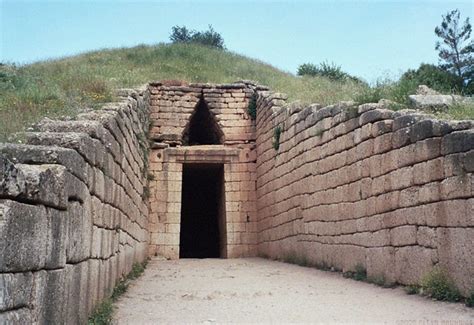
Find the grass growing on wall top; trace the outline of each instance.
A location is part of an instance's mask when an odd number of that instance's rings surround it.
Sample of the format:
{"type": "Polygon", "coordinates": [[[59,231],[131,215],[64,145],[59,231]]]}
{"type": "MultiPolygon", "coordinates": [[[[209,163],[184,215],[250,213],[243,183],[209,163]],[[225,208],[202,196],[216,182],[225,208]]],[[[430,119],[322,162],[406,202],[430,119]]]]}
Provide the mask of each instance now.
{"type": "Polygon", "coordinates": [[[111,49],[100,50],[62,59],[45,61],[19,67],[8,65],[0,65],[0,141],[4,141],[11,133],[23,130],[28,125],[37,121],[43,117],[73,116],[85,107],[97,107],[100,103],[113,100],[111,91],[115,88],[139,86],[153,80],[172,79],[180,79],[190,82],[230,83],[240,79],[251,79],[268,86],[273,90],[287,93],[291,99],[328,104],[343,100],[349,100],[362,91],[365,86],[351,82],[342,83],[323,78],[299,77],[282,71],[260,61],[230,52],[210,48],[194,44],[161,44],[152,46],[143,45],[131,48],[111,49]]]}

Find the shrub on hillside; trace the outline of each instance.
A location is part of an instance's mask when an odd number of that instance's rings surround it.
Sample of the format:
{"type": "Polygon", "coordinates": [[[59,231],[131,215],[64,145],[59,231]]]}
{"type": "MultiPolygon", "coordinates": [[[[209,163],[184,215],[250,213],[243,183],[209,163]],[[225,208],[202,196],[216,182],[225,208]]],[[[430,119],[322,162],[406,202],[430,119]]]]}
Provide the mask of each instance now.
{"type": "Polygon", "coordinates": [[[328,78],[334,81],[345,81],[350,80],[358,82],[363,83],[363,81],[356,77],[352,76],[346,72],[342,71],[341,67],[333,63],[323,62],[318,65],[315,65],[311,63],[304,63],[298,67],[297,74],[301,76],[320,76],[328,78]]]}
{"type": "Polygon", "coordinates": [[[408,96],[415,93],[418,85],[416,81],[405,79],[396,81],[389,79],[383,79],[378,81],[375,85],[365,89],[355,97],[355,101],[360,104],[367,103],[375,103],[382,99],[387,99],[395,103],[391,109],[397,109],[399,105],[408,106],[410,102],[408,96]]]}
{"type": "Polygon", "coordinates": [[[209,29],[205,31],[200,31],[190,30],[185,26],[173,26],[172,31],[170,37],[171,43],[196,43],[211,47],[214,47],[220,49],[225,49],[223,37],[219,33],[215,31],[211,25],[209,25],[209,29]]]}
{"type": "Polygon", "coordinates": [[[451,93],[455,92],[457,93],[463,91],[463,79],[459,77],[452,73],[442,69],[434,65],[428,64],[421,64],[419,68],[415,70],[409,70],[402,75],[400,82],[412,82],[417,86],[422,84],[426,85],[431,88],[442,93],[451,93]]]}
{"type": "Polygon", "coordinates": [[[15,65],[6,64],[4,63],[0,63],[0,90],[2,90],[15,89],[20,80],[19,79],[17,73],[17,69],[15,65]]]}
{"type": "Polygon", "coordinates": [[[365,89],[363,89],[360,93],[356,95],[354,99],[358,104],[371,103],[376,103],[380,101],[383,97],[382,90],[382,88],[378,86],[374,86],[376,87],[369,87],[365,89]]]}
{"type": "Polygon", "coordinates": [[[172,31],[170,37],[169,37],[172,43],[183,43],[190,42],[192,35],[193,31],[189,30],[188,30],[186,26],[177,26],[177,25],[172,27],[172,31]]]}
{"type": "Polygon", "coordinates": [[[473,77],[464,88],[463,91],[464,94],[467,95],[474,95],[474,77],[473,77]]]}
{"type": "Polygon", "coordinates": [[[297,75],[302,76],[306,75],[311,76],[315,76],[319,74],[319,68],[315,65],[311,63],[304,63],[299,66],[297,71],[297,75]]]}

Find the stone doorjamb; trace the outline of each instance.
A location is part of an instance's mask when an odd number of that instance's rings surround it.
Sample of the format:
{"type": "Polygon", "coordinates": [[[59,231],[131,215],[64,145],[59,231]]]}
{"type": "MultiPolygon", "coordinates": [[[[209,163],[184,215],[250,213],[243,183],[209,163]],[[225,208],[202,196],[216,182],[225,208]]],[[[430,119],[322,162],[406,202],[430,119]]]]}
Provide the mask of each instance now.
{"type": "MultiPolygon", "coordinates": [[[[162,232],[163,242],[159,253],[167,258],[175,259],[179,258],[180,231],[181,215],[181,202],[182,176],[183,164],[224,164],[224,169],[225,215],[232,215],[229,210],[233,208],[233,203],[236,199],[233,193],[227,193],[227,188],[226,183],[230,180],[231,176],[232,164],[239,162],[240,149],[224,147],[223,145],[203,145],[201,146],[179,147],[164,148],[162,152],[163,156],[163,172],[162,179],[167,191],[164,214],[162,232]]],[[[223,251],[222,257],[232,257],[233,254],[227,248],[230,243],[226,234],[223,234],[226,244],[222,251],[223,251]]]]}

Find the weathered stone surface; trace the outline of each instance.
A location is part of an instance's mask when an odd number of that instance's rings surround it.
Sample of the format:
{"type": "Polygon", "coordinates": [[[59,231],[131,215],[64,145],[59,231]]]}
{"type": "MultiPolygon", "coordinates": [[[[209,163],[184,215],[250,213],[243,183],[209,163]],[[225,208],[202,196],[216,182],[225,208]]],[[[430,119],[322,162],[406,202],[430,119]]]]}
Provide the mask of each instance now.
{"type": "Polygon", "coordinates": [[[37,145],[52,146],[56,146],[73,149],[77,151],[88,162],[93,165],[95,165],[95,152],[93,143],[93,139],[89,137],[86,133],[74,133],[70,132],[68,133],[46,132],[40,132],[38,133],[26,133],[27,141],[28,144],[37,145]]]}
{"type": "Polygon", "coordinates": [[[470,151],[461,155],[462,164],[463,166],[463,170],[466,172],[474,172],[474,150],[470,150],[470,151]]]}
{"type": "Polygon", "coordinates": [[[426,119],[419,122],[414,125],[410,130],[410,139],[412,143],[428,138],[436,136],[442,136],[452,131],[452,129],[448,123],[440,121],[430,119],[426,119]]]}
{"type": "Polygon", "coordinates": [[[11,325],[35,324],[36,319],[33,311],[27,308],[22,308],[20,309],[7,311],[5,312],[0,312],[0,324],[11,325]]]}
{"type": "Polygon", "coordinates": [[[73,265],[67,265],[66,270],[67,287],[65,292],[67,295],[66,320],[66,324],[83,324],[87,323],[88,315],[89,295],[89,291],[88,269],[89,263],[87,261],[73,265]]]}
{"type": "Polygon", "coordinates": [[[67,263],[76,263],[85,260],[90,256],[90,252],[92,239],[92,212],[90,200],[88,200],[82,204],[78,202],[70,202],[66,216],[69,222],[68,231],[67,252],[67,263]]]}
{"type": "Polygon", "coordinates": [[[68,200],[72,198],[84,201],[88,195],[86,186],[78,179],[67,171],[66,167],[58,165],[41,165],[13,164],[4,158],[0,157],[0,174],[2,177],[0,184],[0,196],[19,199],[42,204],[62,209],[66,209],[68,200]]]}
{"type": "Polygon", "coordinates": [[[398,227],[391,229],[390,233],[391,241],[392,246],[404,246],[416,244],[417,238],[417,230],[416,226],[400,226],[402,227],[398,227]]]}
{"type": "Polygon", "coordinates": [[[70,280],[65,276],[67,275],[65,267],[64,269],[35,272],[35,288],[34,307],[38,323],[43,324],[56,324],[63,323],[66,318],[67,296],[67,282],[70,280]]]}
{"type": "Polygon", "coordinates": [[[181,141],[181,136],[178,134],[159,134],[154,136],[151,138],[155,141],[161,142],[162,141],[181,141]]]}
{"type": "Polygon", "coordinates": [[[31,272],[27,272],[23,273],[0,273],[0,312],[7,310],[23,308],[31,308],[33,288],[33,276],[31,272]]]}
{"type": "Polygon", "coordinates": [[[65,247],[67,242],[67,221],[59,215],[58,211],[53,210],[47,210],[45,207],[29,205],[7,200],[0,200],[0,228],[1,238],[7,238],[9,239],[0,241],[0,253],[2,257],[0,260],[0,272],[18,272],[34,270],[38,270],[44,268],[59,268],[64,266],[66,261],[65,247]]]}
{"type": "Polygon", "coordinates": [[[428,116],[427,115],[419,114],[406,114],[400,113],[400,115],[393,120],[393,126],[392,124],[393,131],[399,130],[400,129],[409,127],[413,126],[418,122],[428,118],[428,116]]]}
{"type": "Polygon", "coordinates": [[[463,295],[468,296],[470,293],[474,285],[473,281],[474,281],[474,228],[437,228],[437,241],[440,266],[449,272],[448,273],[453,279],[463,295]]]}
{"type": "Polygon", "coordinates": [[[391,284],[396,282],[395,265],[395,249],[392,247],[379,247],[375,248],[371,248],[367,250],[367,257],[366,261],[367,271],[367,277],[372,279],[376,278],[380,279],[381,278],[385,280],[385,284],[391,284]]]}
{"type": "Polygon", "coordinates": [[[354,270],[357,264],[366,265],[368,276],[391,283],[414,284],[438,262],[447,268],[465,294],[472,274],[455,268],[464,264],[472,269],[473,177],[472,154],[474,146],[472,123],[439,121],[411,111],[395,112],[384,109],[387,103],[365,104],[355,108],[353,102],[327,106],[287,106],[283,95],[260,90],[256,85],[241,83],[227,86],[195,85],[191,87],[154,85],[144,92],[122,92],[125,102],[107,104],[103,109],[80,114],[77,121],[45,121],[38,126],[43,132],[28,134],[30,146],[0,145],[0,235],[13,241],[0,241],[0,282],[8,283],[0,294],[8,297],[0,301],[0,310],[19,308],[0,317],[38,317],[38,322],[85,323],[87,315],[112,289],[118,278],[131,270],[133,263],[144,259],[147,251],[173,258],[179,257],[180,217],[183,163],[224,163],[224,177],[227,257],[255,256],[258,252],[280,258],[293,252],[319,265],[325,264],[337,270],[354,270]],[[202,92],[223,133],[223,145],[179,148],[184,131],[202,92]],[[145,133],[148,128],[148,112],[153,123],[150,137],[167,143],[149,157],[145,133]],[[247,112],[249,100],[255,93],[257,98],[257,121],[251,121],[247,112]],[[276,126],[283,127],[278,150],[274,148],[276,126]],[[19,288],[19,296],[11,297],[12,288],[19,288]],[[28,295],[28,288],[36,291],[28,295]]]}
{"type": "Polygon", "coordinates": [[[474,129],[469,129],[469,130],[454,132],[447,135],[443,137],[442,148],[442,154],[448,154],[452,153],[468,151],[474,149],[474,129]]]}
{"type": "Polygon", "coordinates": [[[372,109],[374,110],[369,110],[363,113],[362,114],[359,119],[359,124],[362,125],[369,123],[372,123],[380,120],[391,119],[393,116],[393,111],[392,111],[385,109],[372,109]]]}
{"type": "Polygon", "coordinates": [[[426,227],[418,227],[417,234],[417,241],[418,245],[426,247],[435,248],[437,248],[438,245],[437,240],[436,228],[426,227]]]}
{"type": "Polygon", "coordinates": [[[41,132],[27,134],[28,145],[0,144],[0,237],[8,240],[0,240],[0,323],[24,324],[37,323],[41,324],[86,323],[87,317],[105,295],[110,293],[118,278],[125,274],[117,272],[119,256],[127,261],[127,267],[121,271],[130,271],[132,263],[145,260],[143,252],[146,248],[148,215],[146,197],[142,196],[146,182],[146,153],[148,144],[144,135],[148,129],[147,91],[142,90],[132,93],[128,92],[124,102],[107,104],[103,109],[80,114],[77,121],[60,121],[44,120],[37,125],[41,132]],[[99,258],[112,258],[105,262],[91,259],[93,216],[90,193],[98,195],[93,197],[108,208],[96,212],[94,223],[98,224],[105,235],[100,237],[99,258]],[[127,234],[126,249],[119,250],[117,230],[127,234]],[[138,240],[146,245],[137,245],[138,240]]]}
{"type": "Polygon", "coordinates": [[[432,89],[425,85],[419,85],[416,90],[416,95],[425,95],[423,96],[430,95],[440,95],[440,93],[432,89]]]}
{"type": "Polygon", "coordinates": [[[263,101],[258,101],[260,116],[264,116],[257,128],[257,183],[258,247],[263,253],[275,257],[281,256],[288,238],[298,238],[305,243],[298,252],[317,264],[325,263],[337,269],[344,268],[345,263],[354,260],[345,256],[346,245],[358,245],[366,255],[365,263],[370,277],[386,277],[389,282],[415,283],[438,262],[439,235],[436,229],[440,226],[465,227],[472,223],[472,181],[471,154],[473,143],[471,139],[472,123],[440,121],[413,109],[395,112],[383,109],[386,103],[360,105],[357,112],[358,118],[343,122],[346,117],[331,115],[333,106],[320,109],[306,118],[304,124],[297,122],[303,119],[308,108],[300,107],[297,119],[290,114],[292,108],[274,109],[263,101]],[[285,123],[285,133],[279,151],[272,150],[273,126],[285,123]],[[304,218],[306,226],[302,229],[284,226],[299,215],[304,218]],[[300,206],[303,212],[297,212],[300,206]]]}
{"type": "Polygon", "coordinates": [[[5,175],[4,184],[0,192],[2,196],[11,197],[18,197],[19,199],[26,200],[60,208],[65,208],[67,197],[62,189],[64,182],[64,175],[65,167],[57,165],[37,165],[15,164],[12,168],[9,174],[5,175]]]}
{"type": "Polygon", "coordinates": [[[419,108],[424,109],[443,110],[454,104],[458,102],[462,102],[463,100],[462,96],[452,95],[409,95],[409,100],[413,106],[419,108]]]}
{"type": "Polygon", "coordinates": [[[0,144],[0,154],[8,159],[15,164],[19,163],[24,164],[55,164],[64,166],[70,172],[81,180],[85,182],[86,180],[85,162],[77,152],[73,150],[59,147],[49,146],[20,145],[12,144],[0,144]]]}
{"type": "Polygon", "coordinates": [[[395,249],[395,266],[397,282],[407,285],[414,284],[418,284],[424,275],[429,272],[438,260],[436,250],[415,246],[399,247],[395,249]]]}

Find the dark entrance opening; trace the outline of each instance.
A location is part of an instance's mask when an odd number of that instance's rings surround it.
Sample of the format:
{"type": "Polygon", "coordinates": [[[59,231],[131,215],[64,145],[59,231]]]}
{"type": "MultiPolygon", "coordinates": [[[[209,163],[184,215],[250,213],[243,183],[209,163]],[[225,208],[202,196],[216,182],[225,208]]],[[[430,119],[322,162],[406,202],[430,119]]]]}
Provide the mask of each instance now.
{"type": "Polygon", "coordinates": [[[196,106],[194,111],[190,118],[190,120],[183,133],[183,144],[188,145],[199,145],[222,144],[222,140],[223,134],[212,113],[209,109],[204,99],[202,97],[196,106]]]}
{"type": "Polygon", "coordinates": [[[225,257],[225,222],[223,168],[223,164],[184,164],[183,169],[181,215],[180,246],[180,258],[212,258],[225,257]]]}

